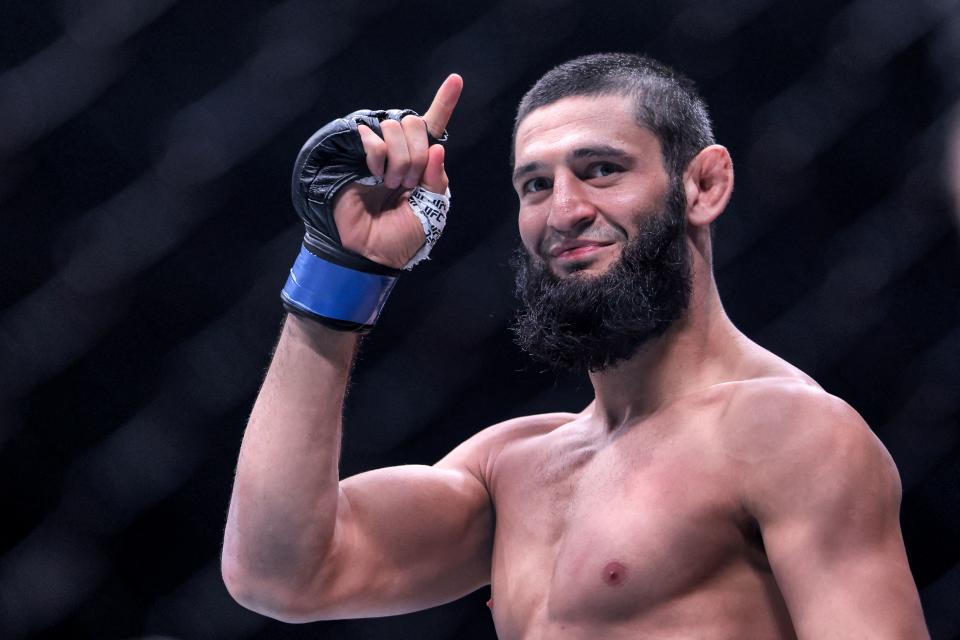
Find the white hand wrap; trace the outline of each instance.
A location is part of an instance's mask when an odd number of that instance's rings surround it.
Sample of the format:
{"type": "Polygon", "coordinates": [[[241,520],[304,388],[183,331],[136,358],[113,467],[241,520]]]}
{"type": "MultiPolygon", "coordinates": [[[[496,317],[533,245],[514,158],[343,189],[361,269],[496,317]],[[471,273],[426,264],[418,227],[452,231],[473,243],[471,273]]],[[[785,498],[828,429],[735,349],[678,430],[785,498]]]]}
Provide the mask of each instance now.
{"type": "Polygon", "coordinates": [[[440,237],[445,225],[450,203],[450,192],[448,188],[444,195],[428,191],[418,186],[411,193],[408,199],[409,205],[422,224],[426,240],[419,250],[403,268],[408,270],[421,261],[428,258],[429,253],[440,237]]]}

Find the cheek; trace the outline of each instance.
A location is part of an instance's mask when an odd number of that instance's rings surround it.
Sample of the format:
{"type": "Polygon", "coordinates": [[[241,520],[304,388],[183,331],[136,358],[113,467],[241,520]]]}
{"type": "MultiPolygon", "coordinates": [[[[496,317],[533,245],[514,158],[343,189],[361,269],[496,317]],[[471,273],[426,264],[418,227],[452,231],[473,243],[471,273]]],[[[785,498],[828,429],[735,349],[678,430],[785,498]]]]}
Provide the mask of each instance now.
{"type": "Polygon", "coordinates": [[[536,253],[536,249],[542,236],[544,229],[544,225],[540,216],[535,215],[528,211],[521,209],[518,218],[518,226],[521,239],[528,251],[532,253],[536,253]]]}

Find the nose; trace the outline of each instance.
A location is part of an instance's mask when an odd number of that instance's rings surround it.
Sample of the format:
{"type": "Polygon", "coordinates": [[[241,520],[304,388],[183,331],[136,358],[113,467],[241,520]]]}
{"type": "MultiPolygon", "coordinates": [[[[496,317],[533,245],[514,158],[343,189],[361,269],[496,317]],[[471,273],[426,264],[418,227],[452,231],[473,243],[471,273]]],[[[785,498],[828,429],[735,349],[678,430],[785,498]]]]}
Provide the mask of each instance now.
{"type": "Polygon", "coordinates": [[[560,233],[566,234],[579,231],[588,226],[593,222],[597,214],[596,209],[587,197],[586,186],[574,174],[567,172],[559,172],[554,177],[554,181],[547,225],[560,233]]]}

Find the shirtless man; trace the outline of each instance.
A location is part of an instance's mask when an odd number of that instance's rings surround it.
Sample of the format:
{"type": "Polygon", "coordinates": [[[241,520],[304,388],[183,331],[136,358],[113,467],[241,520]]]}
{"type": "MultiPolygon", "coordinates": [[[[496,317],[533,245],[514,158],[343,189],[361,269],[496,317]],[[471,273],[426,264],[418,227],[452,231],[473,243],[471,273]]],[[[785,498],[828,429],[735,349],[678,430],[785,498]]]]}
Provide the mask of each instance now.
{"type": "MultiPolygon", "coordinates": [[[[892,459],[858,414],[799,370],[745,338],[724,314],[712,273],[710,225],[726,208],[734,184],[730,155],[714,141],[704,106],[687,82],[652,60],[610,53],[571,61],[546,74],[521,102],[515,132],[513,182],[519,197],[519,228],[527,258],[519,265],[518,286],[523,303],[516,329],[521,346],[546,363],[588,371],[596,399],[580,412],[521,417],[484,429],[433,465],[379,469],[341,480],[338,475],[342,401],[358,337],[293,306],[244,436],[225,535],[222,570],[228,590],[244,606],[281,620],[296,621],[393,615],[441,605],[490,583],[494,623],[500,638],[915,639],[928,637],[899,528],[900,482],[892,459]]],[[[463,84],[454,74],[444,82],[426,115],[382,120],[382,139],[366,126],[357,127],[370,173],[384,179],[379,187],[353,183],[335,200],[334,215],[344,248],[393,267],[403,266],[424,243],[424,231],[403,198],[416,185],[438,194],[447,188],[442,146],[427,141],[445,130],[463,84]]]]}

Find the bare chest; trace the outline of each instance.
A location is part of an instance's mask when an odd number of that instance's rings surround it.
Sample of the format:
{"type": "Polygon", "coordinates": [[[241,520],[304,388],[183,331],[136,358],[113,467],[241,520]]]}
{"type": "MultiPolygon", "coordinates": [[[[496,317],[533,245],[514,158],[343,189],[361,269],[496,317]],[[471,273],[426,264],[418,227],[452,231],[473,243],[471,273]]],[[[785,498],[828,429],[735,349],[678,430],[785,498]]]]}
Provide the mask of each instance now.
{"type": "Polygon", "coordinates": [[[495,619],[505,625],[537,617],[557,623],[596,620],[612,622],[634,618],[699,589],[740,560],[749,549],[744,537],[731,469],[708,455],[704,443],[694,437],[666,439],[623,438],[599,448],[573,434],[555,433],[504,461],[495,491],[497,519],[492,581],[495,619]]]}

